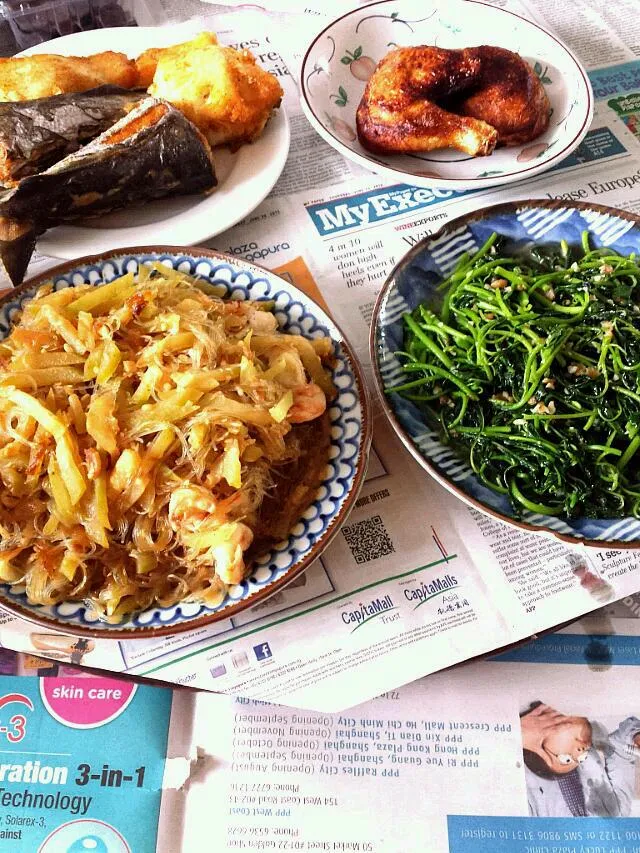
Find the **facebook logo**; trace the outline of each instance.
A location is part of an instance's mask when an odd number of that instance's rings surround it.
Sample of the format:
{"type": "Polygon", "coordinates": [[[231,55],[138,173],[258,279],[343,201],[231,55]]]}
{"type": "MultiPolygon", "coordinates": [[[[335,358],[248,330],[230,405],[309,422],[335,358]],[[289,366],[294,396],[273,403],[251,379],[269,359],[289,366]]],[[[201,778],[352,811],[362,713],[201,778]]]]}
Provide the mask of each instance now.
{"type": "Polygon", "coordinates": [[[257,660],[260,661],[265,660],[272,657],[272,653],[269,644],[265,642],[265,643],[253,647],[254,652],[257,660]]]}

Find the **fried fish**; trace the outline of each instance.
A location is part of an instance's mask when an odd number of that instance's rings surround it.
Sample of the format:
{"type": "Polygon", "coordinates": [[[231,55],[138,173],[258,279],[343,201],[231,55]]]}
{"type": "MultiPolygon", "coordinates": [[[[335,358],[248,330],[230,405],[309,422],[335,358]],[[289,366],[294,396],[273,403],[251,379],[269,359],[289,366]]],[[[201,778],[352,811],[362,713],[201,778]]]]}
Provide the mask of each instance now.
{"type": "Polygon", "coordinates": [[[19,57],[0,58],[0,101],[21,101],[32,100],[66,93],[81,92],[107,84],[117,85],[126,88],[136,87],[138,77],[135,62],[122,53],[107,51],[86,57],[64,56],[49,54],[19,57]]]}
{"type": "Polygon", "coordinates": [[[211,151],[205,138],[183,114],[166,102],[148,98],[112,127],[87,145],[57,163],[45,172],[25,178],[15,187],[0,193],[0,257],[14,285],[21,282],[38,235],[60,223],[107,212],[169,196],[210,191],[217,183],[211,151]]]}
{"type": "Polygon", "coordinates": [[[67,94],[20,102],[0,102],[0,182],[5,186],[12,186],[23,178],[45,170],[58,161],[98,136],[146,97],[146,93],[115,86],[106,85],[80,93],[67,94]]]}
{"type": "Polygon", "coordinates": [[[138,59],[138,66],[148,75],[152,63],[157,59],[153,80],[148,90],[151,95],[168,101],[178,108],[199,128],[212,146],[228,145],[234,149],[257,138],[262,131],[273,109],[279,105],[284,93],[276,77],[260,67],[250,51],[221,46],[211,39],[211,34],[202,34],[193,40],[159,52],[143,60],[144,54],[138,59]]]}
{"type": "Polygon", "coordinates": [[[207,31],[199,34],[193,39],[187,42],[167,47],[150,48],[146,50],[135,59],[137,75],[137,87],[146,89],[152,84],[158,63],[161,57],[165,59],[180,57],[192,49],[205,47],[218,44],[217,36],[212,32],[207,31]]]}

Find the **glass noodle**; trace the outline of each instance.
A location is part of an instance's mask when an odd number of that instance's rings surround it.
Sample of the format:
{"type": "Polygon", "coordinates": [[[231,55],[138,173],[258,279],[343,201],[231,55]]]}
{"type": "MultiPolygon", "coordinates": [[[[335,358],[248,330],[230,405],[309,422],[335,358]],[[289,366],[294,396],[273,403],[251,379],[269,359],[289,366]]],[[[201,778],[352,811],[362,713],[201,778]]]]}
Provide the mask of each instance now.
{"type": "Polygon", "coordinates": [[[327,401],[335,395],[330,373],[334,349],[329,338],[306,339],[280,331],[270,302],[226,300],[215,287],[157,263],[98,287],[88,285],[54,291],[49,284],[25,305],[19,322],[0,346],[0,580],[26,592],[29,601],[46,605],[72,599],[88,602],[101,617],[117,623],[127,614],[153,605],[169,606],[185,599],[215,606],[225,597],[227,586],[242,581],[248,570],[247,554],[261,525],[262,507],[277,500],[288,472],[304,455],[324,453],[325,445],[308,441],[309,424],[325,424],[327,401]]]}

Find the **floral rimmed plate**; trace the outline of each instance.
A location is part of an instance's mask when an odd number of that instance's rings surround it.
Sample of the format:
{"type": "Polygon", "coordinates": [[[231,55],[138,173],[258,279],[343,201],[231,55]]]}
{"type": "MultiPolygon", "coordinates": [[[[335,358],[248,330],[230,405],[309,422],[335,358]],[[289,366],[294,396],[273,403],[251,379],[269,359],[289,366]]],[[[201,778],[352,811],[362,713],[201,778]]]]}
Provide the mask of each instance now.
{"type": "Polygon", "coordinates": [[[375,381],[383,409],[404,445],[423,468],[450,491],[473,507],[525,530],[552,534],[570,543],[619,548],[640,548],[640,521],[635,518],[598,519],[582,518],[568,520],[525,511],[517,518],[508,499],[483,485],[465,461],[439,439],[438,434],[427,426],[418,407],[410,400],[384,390],[401,383],[404,374],[396,352],[403,349],[404,329],[402,315],[425,302],[437,307],[442,295],[436,287],[453,269],[461,253],[477,251],[494,231],[507,237],[506,251],[517,251],[533,245],[556,244],[565,239],[569,245],[580,245],[582,231],[589,230],[593,247],[607,246],[624,255],[640,254],[640,217],[628,212],[588,203],[534,200],[508,203],[485,208],[451,221],[435,234],[423,239],[402,258],[390,275],[380,293],[373,313],[370,342],[375,381]]]}
{"type": "Polygon", "coordinates": [[[409,0],[382,0],[367,6],[358,8],[335,20],[316,37],[305,54],[300,79],[302,107],[313,126],[335,149],[360,165],[393,180],[428,187],[446,187],[462,190],[511,183],[546,170],[569,155],[587,133],[593,114],[593,95],[586,73],[572,52],[550,33],[514,13],[474,0],[433,0],[422,5],[409,0]],[[367,81],[378,63],[393,47],[424,44],[447,48],[461,48],[486,44],[508,47],[528,61],[544,85],[552,107],[550,126],[540,137],[524,145],[497,149],[489,157],[472,157],[451,149],[406,155],[374,155],[361,146],[356,137],[355,115],[367,81]]]}
{"type": "Polygon", "coordinates": [[[66,602],[50,606],[31,605],[25,595],[6,584],[0,584],[0,606],[18,616],[65,633],[107,638],[148,638],[190,630],[224,619],[253,606],[284,586],[306,569],[328,545],[341,526],[354,503],[364,478],[371,435],[369,404],[360,366],[350,346],[335,323],[311,298],[283,279],[250,263],[208,250],[161,246],[120,250],[67,263],[23,284],[0,300],[0,339],[5,337],[22,306],[45,281],[53,281],[56,290],[78,285],[108,282],[127,272],[136,272],[140,265],[156,261],[224,287],[232,299],[271,299],[275,301],[274,312],[282,329],[311,338],[328,335],[333,340],[336,363],[332,377],[338,393],[330,407],[331,441],[325,474],[312,503],[293,528],[288,539],[257,559],[250,577],[229,589],[226,598],[215,608],[196,603],[182,603],[168,607],[151,607],[114,626],[101,621],[81,602],[66,602]]]}

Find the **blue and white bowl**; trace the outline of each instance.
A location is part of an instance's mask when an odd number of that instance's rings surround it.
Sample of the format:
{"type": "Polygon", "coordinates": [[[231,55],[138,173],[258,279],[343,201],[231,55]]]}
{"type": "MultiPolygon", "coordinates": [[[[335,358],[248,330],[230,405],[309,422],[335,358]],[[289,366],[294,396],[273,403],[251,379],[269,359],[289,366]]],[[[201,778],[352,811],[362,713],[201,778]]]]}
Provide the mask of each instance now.
{"type": "Polygon", "coordinates": [[[508,247],[517,250],[533,245],[556,243],[564,239],[571,245],[580,245],[582,231],[589,230],[593,247],[608,246],[621,254],[640,253],[640,217],[628,212],[587,203],[535,200],[502,204],[482,209],[454,220],[413,247],[400,261],[390,275],[380,293],[373,313],[370,346],[376,384],[383,409],[404,445],[423,468],[450,491],[468,504],[503,521],[529,531],[550,533],[570,543],[619,548],[640,548],[640,521],[634,518],[599,519],[581,518],[567,520],[529,512],[516,516],[508,499],[484,486],[463,459],[439,440],[438,434],[427,426],[418,407],[411,401],[385,390],[401,383],[403,375],[400,361],[393,353],[403,349],[404,329],[402,315],[425,302],[437,309],[442,296],[437,291],[438,284],[451,272],[462,252],[476,252],[494,231],[508,238],[508,247]]]}
{"type": "Polygon", "coordinates": [[[282,329],[311,338],[327,335],[333,340],[336,363],[332,377],[338,393],[330,408],[331,442],[325,475],[313,501],[293,528],[288,538],[257,559],[250,577],[229,589],[226,597],[216,608],[197,603],[181,603],[168,607],[155,606],[133,615],[126,621],[113,625],[103,622],[83,602],[66,602],[51,606],[30,605],[25,595],[6,584],[0,584],[0,605],[15,615],[65,633],[107,638],[148,638],[190,630],[230,617],[260,602],[298,576],[320,555],[338,531],[354,503],[364,478],[371,435],[369,404],[361,369],[351,348],[338,327],[317,303],[284,279],[250,263],[209,250],[161,246],[117,251],[65,263],[27,282],[0,299],[0,339],[6,337],[23,304],[30,299],[44,282],[53,281],[56,290],[79,285],[106,283],[127,272],[136,272],[141,264],[159,261],[168,266],[225,287],[229,297],[235,299],[271,299],[275,301],[274,312],[282,329]]]}

